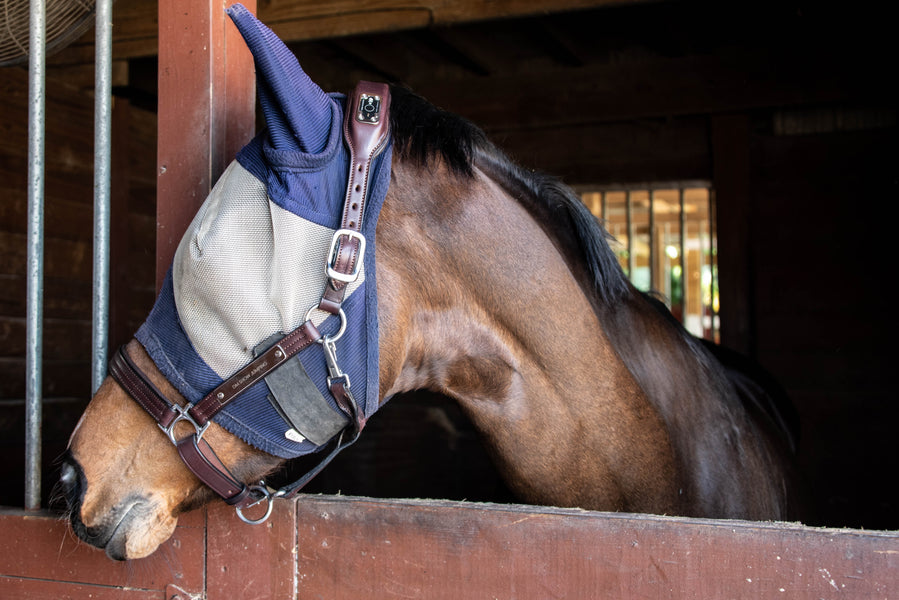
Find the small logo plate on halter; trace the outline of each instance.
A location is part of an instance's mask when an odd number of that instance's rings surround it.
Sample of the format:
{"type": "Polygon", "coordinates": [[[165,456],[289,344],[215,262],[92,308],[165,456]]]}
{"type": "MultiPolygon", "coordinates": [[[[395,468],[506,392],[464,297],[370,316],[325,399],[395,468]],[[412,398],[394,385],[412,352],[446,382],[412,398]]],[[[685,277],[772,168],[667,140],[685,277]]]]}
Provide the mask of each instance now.
{"type": "Polygon", "coordinates": [[[361,94],[357,113],[356,120],[363,123],[378,124],[380,117],[381,97],[376,95],[361,94]]]}

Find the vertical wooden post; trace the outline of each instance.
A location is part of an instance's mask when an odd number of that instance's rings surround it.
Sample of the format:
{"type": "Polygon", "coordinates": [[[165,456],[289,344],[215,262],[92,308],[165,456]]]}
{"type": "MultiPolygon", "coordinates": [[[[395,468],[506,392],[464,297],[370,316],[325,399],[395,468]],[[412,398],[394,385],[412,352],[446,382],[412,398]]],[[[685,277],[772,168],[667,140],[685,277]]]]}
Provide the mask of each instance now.
{"type": "MultiPolygon", "coordinates": [[[[159,0],[159,80],[157,180],[157,242],[156,287],[160,288],[182,235],[218,177],[237,152],[251,137],[254,131],[255,83],[252,56],[225,11],[231,0],[159,0]]],[[[244,0],[243,4],[251,11],[256,11],[256,0],[244,0]]]]}

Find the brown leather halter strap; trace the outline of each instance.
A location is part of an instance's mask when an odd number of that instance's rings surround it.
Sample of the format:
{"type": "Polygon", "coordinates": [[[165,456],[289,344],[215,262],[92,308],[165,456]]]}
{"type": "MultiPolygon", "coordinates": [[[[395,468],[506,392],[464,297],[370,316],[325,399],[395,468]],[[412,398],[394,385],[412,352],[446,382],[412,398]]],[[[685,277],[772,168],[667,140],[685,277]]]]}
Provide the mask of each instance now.
{"type": "Polygon", "coordinates": [[[360,80],[352,98],[347,99],[347,112],[344,122],[344,137],[350,153],[350,170],[340,230],[335,233],[330,255],[328,271],[329,279],[318,307],[332,314],[338,314],[349,284],[357,278],[365,250],[364,238],[360,234],[373,161],[386,145],[389,135],[389,86],[360,80]]]}
{"type": "MultiPolygon", "coordinates": [[[[186,408],[169,401],[121,348],[110,361],[110,374],[134,400],[152,416],[177,448],[182,460],[195,475],[228,503],[236,507],[241,518],[250,523],[263,522],[271,512],[271,497],[293,497],[342,450],[355,442],[366,422],[350,390],[350,381],[337,364],[335,342],[339,336],[323,336],[307,316],[306,321],[192,406],[186,408]],[[349,425],[338,435],[334,448],[318,465],[297,481],[271,493],[262,485],[248,486],[233,476],[203,437],[210,420],[229,403],[299,352],[315,343],[322,344],[329,373],[327,384],[340,409],[350,417],[349,425]],[[254,520],[246,519],[240,510],[264,500],[269,501],[265,518],[254,520]],[[177,440],[174,428],[179,421],[187,421],[196,431],[177,440]]],[[[344,122],[344,136],[350,152],[350,169],[341,227],[334,235],[326,268],[328,279],[318,308],[346,320],[341,309],[348,285],[358,277],[365,251],[365,238],[360,234],[373,159],[385,148],[389,135],[389,89],[387,85],[362,81],[358,84],[354,93],[347,101],[347,112],[344,122]]]]}

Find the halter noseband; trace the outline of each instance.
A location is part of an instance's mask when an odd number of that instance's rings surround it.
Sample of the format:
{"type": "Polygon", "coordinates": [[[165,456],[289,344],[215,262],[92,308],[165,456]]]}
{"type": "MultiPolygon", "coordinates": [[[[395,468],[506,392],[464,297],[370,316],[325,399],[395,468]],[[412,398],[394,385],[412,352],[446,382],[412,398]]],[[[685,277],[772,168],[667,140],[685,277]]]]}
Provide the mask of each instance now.
{"type": "Polygon", "coordinates": [[[170,402],[130,358],[124,348],[119,349],[110,362],[109,373],[131,397],[151,415],[175,446],[184,463],[198,478],[235,508],[241,520],[253,524],[264,522],[272,511],[272,497],[292,498],[341,451],[357,440],[366,421],[351,391],[349,379],[337,362],[336,343],[346,329],[346,318],[341,308],[348,285],[358,277],[365,253],[365,238],[361,232],[373,160],[385,146],[389,136],[389,86],[361,80],[347,102],[343,130],[350,157],[350,168],[341,224],[332,239],[326,270],[328,277],[320,302],[308,310],[303,323],[193,405],[186,407],[170,402]],[[328,371],[327,386],[341,411],[349,418],[349,422],[337,436],[335,445],[319,464],[298,480],[273,492],[263,484],[248,486],[234,477],[203,438],[204,432],[215,415],[253,385],[301,351],[315,343],[321,344],[328,371]],[[309,317],[314,310],[321,310],[340,317],[341,328],[333,335],[322,335],[309,317]],[[266,515],[256,520],[245,517],[242,511],[263,501],[267,502],[266,515]],[[177,440],[174,428],[182,420],[193,426],[195,432],[177,440]]]}

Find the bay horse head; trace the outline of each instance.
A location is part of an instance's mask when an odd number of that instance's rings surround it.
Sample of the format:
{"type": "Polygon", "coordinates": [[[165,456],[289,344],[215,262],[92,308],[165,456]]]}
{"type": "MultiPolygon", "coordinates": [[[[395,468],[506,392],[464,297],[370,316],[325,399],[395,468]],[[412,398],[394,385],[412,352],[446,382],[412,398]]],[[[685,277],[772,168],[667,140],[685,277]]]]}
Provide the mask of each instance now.
{"type": "Polygon", "coordinates": [[[111,362],[110,373],[73,431],[61,476],[76,535],[117,559],[146,557],[172,534],[179,515],[220,496],[243,512],[256,503],[295,495],[309,477],[273,492],[260,481],[292,457],[318,452],[323,464],[358,437],[367,419],[393,395],[422,388],[456,399],[482,435],[509,486],[523,501],[594,509],[718,517],[785,518],[790,514],[790,460],[773,412],[740,398],[761,388],[739,384],[741,374],[687,334],[655,300],[635,290],[624,276],[600,226],[570,190],[554,179],[519,168],[488,142],[482,131],[400,87],[362,86],[348,98],[327,95],[312,83],[280,41],[238,4],[229,12],[253,51],[267,129],[243,149],[214,188],[185,235],[153,310],[134,338],[111,362]]]}

